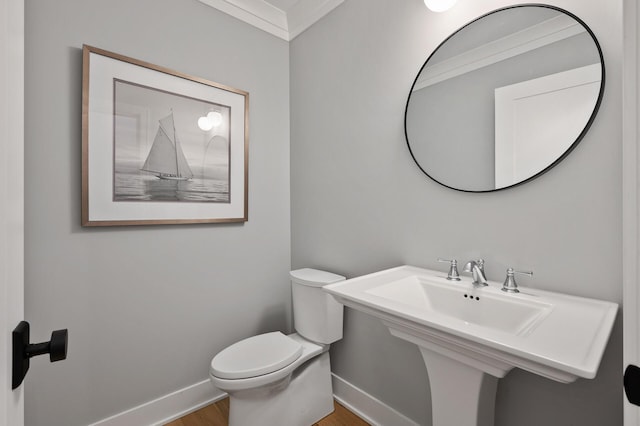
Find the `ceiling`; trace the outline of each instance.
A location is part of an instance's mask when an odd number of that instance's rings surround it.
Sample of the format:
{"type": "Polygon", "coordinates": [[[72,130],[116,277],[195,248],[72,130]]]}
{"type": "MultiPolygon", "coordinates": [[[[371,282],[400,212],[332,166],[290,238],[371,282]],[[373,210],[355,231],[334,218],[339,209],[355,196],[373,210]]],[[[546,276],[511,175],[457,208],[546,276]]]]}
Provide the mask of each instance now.
{"type": "Polygon", "coordinates": [[[198,0],[201,2],[287,41],[291,40],[308,28],[342,3],[345,0],[198,0]]]}

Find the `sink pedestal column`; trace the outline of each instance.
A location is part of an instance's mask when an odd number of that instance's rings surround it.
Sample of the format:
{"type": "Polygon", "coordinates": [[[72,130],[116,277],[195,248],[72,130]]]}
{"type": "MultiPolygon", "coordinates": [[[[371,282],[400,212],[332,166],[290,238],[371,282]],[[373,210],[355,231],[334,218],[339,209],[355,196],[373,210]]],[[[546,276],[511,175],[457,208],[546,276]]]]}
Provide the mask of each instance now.
{"type": "Polygon", "coordinates": [[[420,348],[424,360],[426,365],[431,389],[433,426],[444,426],[448,425],[465,426],[494,426],[494,416],[495,400],[498,378],[485,373],[477,369],[427,349],[420,348]]]}
{"type": "Polygon", "coordinates": [[[433,426],[494,426],[495,397],[498,379],[503,377],[512,369],[514,365],[490,356],[484,351],[475,350],[472,345],[463,343],[437,330],[418,330],[412,327],[405,327],[398,323],[382,320],[392,335],[417,345],[421,351],[428,373],[432,398],[432,408],[433,426]]]}

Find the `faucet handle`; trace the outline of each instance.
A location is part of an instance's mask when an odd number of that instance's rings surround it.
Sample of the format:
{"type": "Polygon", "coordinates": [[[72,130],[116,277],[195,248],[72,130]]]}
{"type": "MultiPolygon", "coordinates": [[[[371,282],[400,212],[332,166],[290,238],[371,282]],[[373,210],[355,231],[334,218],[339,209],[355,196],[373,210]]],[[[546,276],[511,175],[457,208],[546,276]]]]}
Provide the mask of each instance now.
{"type": "Polygon", "coordinates": [[[455,259],[451,259],[451,260],[439,258],[436,260],[439,262],[446,262],[450,263],[450,268],[447,277],[448,280],[456,281],[460,281],[461,280],[457,269],[457,260],[455,259]]]}
{"type": "Polygon", "coordinates": [[[512,268],[507,268],[507,275],[501,290],[510,293],[519,293],[515,279],[514,274],[528,275],[529,277],[533,276],[533,271],[516,271],[512,268]]]}

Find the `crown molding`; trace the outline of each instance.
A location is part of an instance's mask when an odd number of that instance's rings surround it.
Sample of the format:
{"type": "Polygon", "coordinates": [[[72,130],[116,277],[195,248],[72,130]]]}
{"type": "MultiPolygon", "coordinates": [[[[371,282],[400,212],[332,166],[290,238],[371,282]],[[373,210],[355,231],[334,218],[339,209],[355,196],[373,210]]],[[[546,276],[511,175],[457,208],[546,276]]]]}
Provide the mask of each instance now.
{"type": "Polygon", "coordinates": [[[199,0],[200,2],[232,16],[284,40],[290,41],[342,3],[345,0],[300,0],[287,11],[278,8],[264,0],[199,0]]]}
{"type": "Polygon", "coordinates": [[[567,15],[561,15],[481,46],[425,68],[416,82],[413,91],[419,90],[432,85],[487,66],[541,47],[576,35],[587,31],[576,21],[567,15]]]}

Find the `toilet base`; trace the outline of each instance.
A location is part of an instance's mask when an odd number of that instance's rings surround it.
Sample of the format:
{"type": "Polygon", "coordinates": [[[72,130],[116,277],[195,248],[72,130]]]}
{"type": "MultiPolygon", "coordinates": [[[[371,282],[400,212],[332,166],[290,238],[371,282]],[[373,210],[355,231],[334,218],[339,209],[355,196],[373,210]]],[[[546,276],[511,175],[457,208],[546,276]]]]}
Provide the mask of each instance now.
{"type": "Polygon", "coordinates": [[[309,426],[330,414],[334,410],[331,380],[329,351],[327,351],[295,369],[290,376],[278,382],[259,388],[235,392],[230,392],[230,403],[229,426],[259,426],[268,425],[291,426],[309,426]]]}

